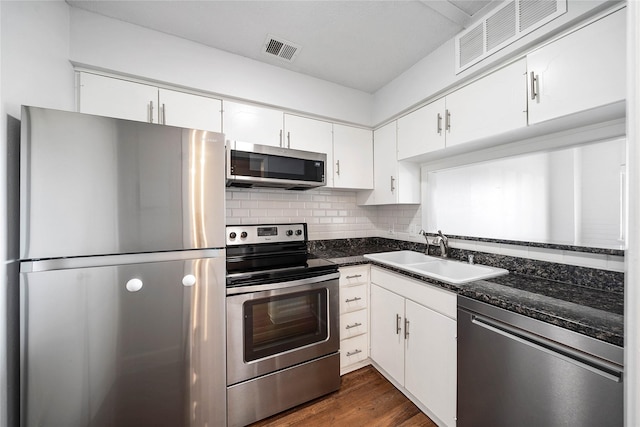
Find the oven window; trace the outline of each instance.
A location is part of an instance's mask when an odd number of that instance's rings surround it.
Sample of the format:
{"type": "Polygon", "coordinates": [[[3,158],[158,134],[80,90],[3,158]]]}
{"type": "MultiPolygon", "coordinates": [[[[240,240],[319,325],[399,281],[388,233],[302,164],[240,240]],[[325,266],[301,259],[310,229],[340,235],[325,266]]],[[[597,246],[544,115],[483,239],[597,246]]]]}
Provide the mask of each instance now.
{"type": "Polygon", "coordinates": [[[299,347],[328,339],[327,288],[308,291],[272,297],[246,302],[244,306],[244,354],[246,362],[266,357],[299,347]]]}

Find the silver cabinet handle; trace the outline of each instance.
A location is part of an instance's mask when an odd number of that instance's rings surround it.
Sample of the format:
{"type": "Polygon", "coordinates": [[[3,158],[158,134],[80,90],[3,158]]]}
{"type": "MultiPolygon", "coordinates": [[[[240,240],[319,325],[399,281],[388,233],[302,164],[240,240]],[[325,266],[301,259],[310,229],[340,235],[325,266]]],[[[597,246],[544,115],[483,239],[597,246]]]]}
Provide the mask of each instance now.
{"type": "Polygon", "coordinates": [[[346,276],[346,280],[347,279],[359,278],[363,276],[360,274],[355,274],[357,275],[346,276]]]}
{"type": "Polygon", "coordinates": [[[538,76],[537,78],[533,70],[530,74],[530,87],[531,95],[530,93],[531,100],[535,100],[538,96],[538,76]]]}
{"type": "Polygon", "coordinates": [[[347,352],[347,354],[346,354],[348,357],[351,356],[361,353],[362,353],[362,350],[358,349],[357,349],[352,352],[347,352]]]}
{"type": "Polygon", "coordinates": [[[340,176],[340,163],[338,159],[336,162],[336,175],[340,176]]]}
{"type": "Polygon", "coordinates": [[[290,132],[287,132],[287,148],[290,148],[290,132]]]}
{"type": "Polygon", "coordinates": [[[408,319],[405,319],[405,329],[404,338],[406,341],[409,337],[409,325],[410,323],[408,319]]]}
{"type": "Polygon", "coordinates": [[[166,108],[164,102],[161,107],[162,124],[166,125],[166,108]]]}
{"type": "Polygon", "coordinates": [[[449,110],[447,108],[445,111],[445,127],[446,131],[450,132],[451,126],[451,114],[449,110]]]}
{"type": "Polygon", "coordinates": [[[153,112],[154,110],[153,101],[150,101],[149,106],[149,123],[153,123],[153,112]]]}
{"type": "Polygon", "coordinates": [[[441,134],[442,130],[442,116],[439,112],[437,115],[437,133],[440,134],[441,134]]]}
{"type": "Polygon", "coordinates": [[[279,144],[280,147],[283,147],[283,131],[282,129],[280,130],[279,141],[280,141],[279,144]]]}
{"type": "Polygon", "coordinates": [[[357,327],[362,326],[362,323],[357,322],[351,325],[347,325],[346,324],[345,329],[351,329],[357,327]]]}
{"type": "Polygon", "coordinates": [[[396,314],[396,334],[399,335],[401,331],[401,319],[402,319],[400,315],[398,314],[396,314]]]}
{"type": "Polygon", "coordinates": [[[390,188],[391,192],[394,192],[395,188],[395,178],[392,176],[390,176],[390,188]]]}
{"type": "Polygon", "coordinates": [[[361,297],[353,297],[355,298],[347,299],[344,301],[347,303],[358,301],[362,299],[361,297]]]}

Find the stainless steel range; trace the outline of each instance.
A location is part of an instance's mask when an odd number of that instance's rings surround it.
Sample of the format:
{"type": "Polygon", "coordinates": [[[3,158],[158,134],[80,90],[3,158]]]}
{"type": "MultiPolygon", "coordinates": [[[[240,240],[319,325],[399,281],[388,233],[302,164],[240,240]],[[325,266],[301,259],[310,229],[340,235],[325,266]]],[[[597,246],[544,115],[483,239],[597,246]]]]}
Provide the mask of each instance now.
{"type": "Polygon", "coordinates": [[[338,389],[340,385],[339,366],[339,307],[338,266],[326,260],[309,257],[307,251],[307,227],[305,223],[283,224],[226,226],[227,259],[226,299],[227,309],[227,389],[229,426],[243,426],[323,395],[338,389]]]}

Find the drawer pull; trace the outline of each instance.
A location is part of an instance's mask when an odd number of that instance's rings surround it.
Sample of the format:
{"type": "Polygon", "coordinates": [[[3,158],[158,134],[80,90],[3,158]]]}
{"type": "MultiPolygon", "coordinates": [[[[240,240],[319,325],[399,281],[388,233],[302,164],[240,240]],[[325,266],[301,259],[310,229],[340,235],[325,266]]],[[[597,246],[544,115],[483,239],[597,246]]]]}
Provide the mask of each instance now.
{"type": "Polygon", "coordinates": [[[362,299],[361,297],[353,297],[355,298],[347,299],[344,301],[347,303],[358,301],[362,299]]]}
{"type": "Polygon", "coordinates": [[[357,322],[351,325],[346,325],[345,329],[348,329],[346,330],[357,327],[362,326],[362,323],[357,322]]]}
{"type": "Polygon", "coordinates": [[[347,352],[347,357],[349,357],[363,352],[361,351],[363,350],[357,349],[352,352],[347,352]]]}
{"type": "Polygon", "coordinates": [[[346,276],[346,280],[347,279],[359,278],[363,276],[360,274],[355,274],[357,275],[346,276]]]}

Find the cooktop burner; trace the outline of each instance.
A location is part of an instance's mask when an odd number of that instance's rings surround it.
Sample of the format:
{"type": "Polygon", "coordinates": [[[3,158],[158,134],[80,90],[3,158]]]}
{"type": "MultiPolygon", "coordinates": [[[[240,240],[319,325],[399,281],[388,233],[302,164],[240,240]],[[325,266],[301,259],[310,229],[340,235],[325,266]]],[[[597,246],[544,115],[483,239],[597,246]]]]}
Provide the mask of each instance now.
{"type": "Polygon", "coordinates": [[[327,260],[310,256],[307,251],[307,223],[290,223],[288,224],[273,224],[230,226],[226,226],[227,244],[227,287],[255,285],[289,281],[313,277],[333,272],[337,272],[338,266],[327,260]]]}

